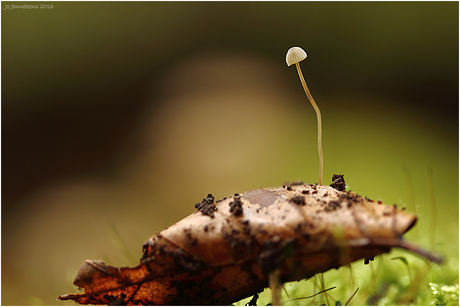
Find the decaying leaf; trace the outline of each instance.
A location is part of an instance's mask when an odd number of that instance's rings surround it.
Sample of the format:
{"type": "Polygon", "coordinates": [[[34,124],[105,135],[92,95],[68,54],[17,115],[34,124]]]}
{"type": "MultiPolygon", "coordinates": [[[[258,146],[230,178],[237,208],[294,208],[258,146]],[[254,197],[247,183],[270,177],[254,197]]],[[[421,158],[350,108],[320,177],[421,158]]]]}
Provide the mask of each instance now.
{"type": "Polygon", "coordinates": [[[296,183],[276,188],[254,190],[216,202],[211,194],[195,206],[198,210],[174,225],[150,237],[143,246],[143,253],[139,266],[116,268],[99,261],[86,260],[73,283],[85,292],[60,296],[59,300],[73,300],[81,304],[178,305],[220,305],[229,304],[262,291],[267,286],[269,273],[277,270],[282,282],[305,279],[319,273],[348,264],[359,259],[372,260],[377,255],[388,252],[394,247],[406,249],[439,263],[441,259],[403,240],[402,235],[415,225],[417,219],[415,215],[344,190],[344,183],[339,182],[341,192],[335,187],[296,183]]]}

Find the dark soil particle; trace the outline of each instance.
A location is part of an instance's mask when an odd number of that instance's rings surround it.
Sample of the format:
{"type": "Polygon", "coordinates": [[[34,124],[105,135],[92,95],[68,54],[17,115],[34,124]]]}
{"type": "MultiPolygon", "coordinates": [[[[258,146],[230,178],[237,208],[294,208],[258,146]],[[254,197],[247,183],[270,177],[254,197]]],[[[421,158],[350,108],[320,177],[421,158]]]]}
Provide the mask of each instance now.
{"type": "Polygon", "coordinates": [[[217,208],[215,204],[214,203],[214,197],[212,194],[208,194],[207,198],[202,200],[202,203],[198,202],[195,204],[195,208],[199,210],[202,214],[210,216],[212,218],[214,218],[214,216],[213,212],[217,211],[217,208]]]}
{"type": "Polygon", "coordinates": [[[285,259],[292,256],[294,252],[294,248],[296,240],[295,238],[285,240],[283,244],[279,244],[280,242],[268,240],[265,241],[263,245],[263,250],[260,254],[257,260],[260,266],[261,266],[262,274],[267,275],[276,267],[282,263],[285,259]]]}
{"type": "Polygon", "coordinates": [[[345,191],[346,183],[345,185],[344,175],[340,175],[334,174],[332,178],[332,183],[330,186],[340,191],[345,191]]]}
{"type": "Polygon", "coordinates": [[[249,241],[245,240],[241,240],[240,236],[237,235],[241,232],[234,229],[233,229],[231,233],[225,233],[223,234],[225,239],[226,240],[228,245],[231,249],[231,256],[237,261],[246,257],[251,254],[251,245],[249,241]]]}
{"type": "Polygon", "coordinates": [[[277,248],[266,242],[265,241],[263,252],[259,255],[258,260],[259,265],[260,265],[262,270],[262,274],[267,275],[268,277],[268,275],[271,270],[282,262],[282,252],[281,248],[277,248]]]}
{"type": "Polygon", "coordinates": [[[290,182],[292,183],[283,184],[283,186],[281,187],[285,188],[289,191],[290,191],[292,190],[292,186],[296,186],[303,185],[304,183],[303,181],[297,180],[299,181],[290,182]]]}
{"type": "Polygon", "coordinates": [[[330,201],[325,208],[325,211],[332,211],[337,209],[340,208],[340,204],[341,202],[337,200],[332,200],[334,201],[330,201]]]}
{"type": "Polygon", "coordinates": [[[184,229],[184,232],[189,240],[191,241],[191,246],[197,245],[196,244],[198,240],[196,239],[198,238],[193,238],[191,234],[191,229],[184,229]]]}
{"type": "Polygon", "coordinates": [[[241,216],[243,213],[243,211],[241,199],[240,197],[235,197],[233,201],[229,203],[230,208],[230,212],[235,216],[241,216]]]}
{"type": "Polygon", "coordinates": [[[350,192],[346,192],[346,193],[339,195],[339,199],[343,201],[344,199],[347,203],[347,206],[348,208],[352,206],[354,201],[358,201],[357,200],[358,197],[350,192]]]}
{"type": "Polygon", "coordinates": [[[292,197],[289,201],[300,206],[304,206],[306,204],[305,199],[305,197],[300,195],[292,197]]]}
{"type": "Polygon", "coordinates": [[[206,265],[200,261],[194,258],[195,257],[186,252],[179,249],[177,250],[172,250],[164,248],[162,251],[162,254],[165,254],[173,258],[175,262],[185,269],[190,272],[198,272],[206,267],[206,265]]]}
{"type": "Polygon", "coordinates": [[[341,199],[353,200],[358,197],[350,192],[345,192],[347,193],[340,194],[339,197],[341,199]]]}

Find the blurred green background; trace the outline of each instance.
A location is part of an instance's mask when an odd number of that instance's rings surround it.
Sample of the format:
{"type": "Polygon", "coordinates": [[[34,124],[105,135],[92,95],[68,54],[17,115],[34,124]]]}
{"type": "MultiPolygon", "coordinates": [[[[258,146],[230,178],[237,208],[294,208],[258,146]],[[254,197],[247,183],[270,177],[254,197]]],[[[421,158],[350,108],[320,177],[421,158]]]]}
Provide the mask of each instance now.
{"type": "Polygon", "coordinates": [[[218,198],[256,188],[275,186],[294,180],[318,181],[318,169],[316,116],[303,91],[294,68],[285,66],[285,53],[291,46],[301,46],[309,55],[301,64],[306,79],[323,115],[324,184],[329,184],[333,173],[345,174],[346,183],[359,194],[417,211],[419,224],[408,236],[423,246],[429,245],[430,209],[427,187],[427,169],[433,169],[433,187],[438,208],[436,242],[453,247],[458,259],[458,144],[458,57],[459,35],[458,2],[70,2],[32,2],[40,8],[9,8],[26,3],[2,2],[2,305],[57,304],[56,296],[74,291],[72,282],[84,259],[102,259],[113,265],[135,265],[141,256],[142,244],[151,235],[176,222],[194,211],[194,203],[210,193],[218,198]]]}

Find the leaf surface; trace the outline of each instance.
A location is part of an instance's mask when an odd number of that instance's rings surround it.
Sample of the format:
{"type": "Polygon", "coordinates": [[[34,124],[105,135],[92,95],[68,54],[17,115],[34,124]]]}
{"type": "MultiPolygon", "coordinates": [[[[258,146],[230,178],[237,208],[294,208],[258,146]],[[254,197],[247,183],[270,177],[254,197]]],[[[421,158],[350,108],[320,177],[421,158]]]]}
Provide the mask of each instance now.
{"type": "Polygon", "coordinates": [[[276,188],[253,190],[215,203],[212,194],[196,205],[197,211],[170,227],[152,236],[145,242],[140,265],[133,268],[116,268],[99,261],[86,260],[73,283],[85,292],[60,296],[59,300],[73,300],[81,304],[176,305],[220,305],[229,304],[259,292],[268,286],[268,274],[274,270],[279,270],[282,282],[305,279],[325,271],[345,265],[360,259],[371,260],[377,255],[389,252],[393,246],[410,250],[436,262],[442,260],[402,240],[402,235],[415,225],[417,218],[412,214],[374,201],[350,192],[345,192],[326,186],[296,184],[276,188]]]}

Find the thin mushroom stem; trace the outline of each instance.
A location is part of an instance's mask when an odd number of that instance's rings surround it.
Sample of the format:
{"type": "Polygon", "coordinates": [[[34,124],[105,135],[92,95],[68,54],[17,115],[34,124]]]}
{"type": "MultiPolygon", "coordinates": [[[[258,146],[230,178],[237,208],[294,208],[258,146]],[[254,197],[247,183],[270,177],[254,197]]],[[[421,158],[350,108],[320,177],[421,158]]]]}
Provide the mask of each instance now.
{"type": "Polygon", "coordinates": [[[280,278],[280,271],[279,269],[275,269],[275,270],[269,273],[269,287],[271,288],[272,294],[272,306],[281,306],[280,295],[281,297],[280,278]]]}
{"type": "Polygon", "coordinates": [[[318,140],[319,164],[319,185],[322,185],[323,165],[322,141],[322,130],[321,117],[321,113],[312,96],[309,90],[302,73],[299,62],[295,63],[296,67],[301,83],[308,98],[316,112],[318,125],[318,140]]]}

